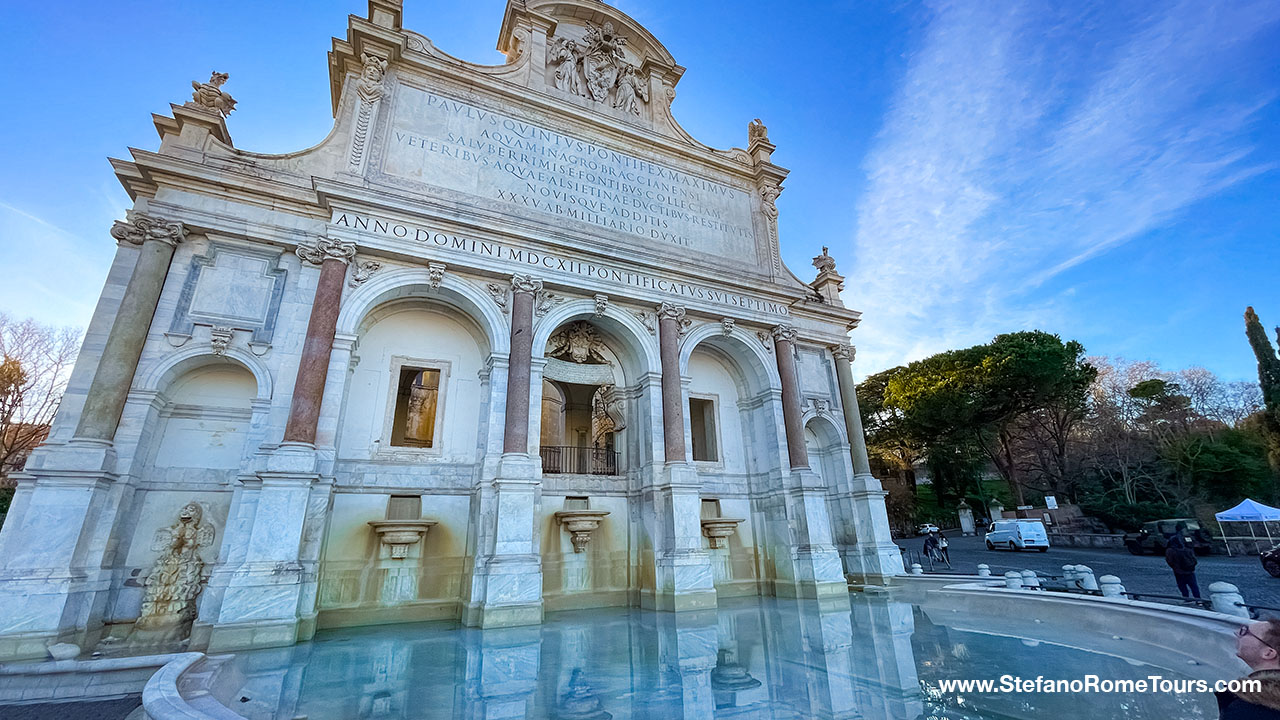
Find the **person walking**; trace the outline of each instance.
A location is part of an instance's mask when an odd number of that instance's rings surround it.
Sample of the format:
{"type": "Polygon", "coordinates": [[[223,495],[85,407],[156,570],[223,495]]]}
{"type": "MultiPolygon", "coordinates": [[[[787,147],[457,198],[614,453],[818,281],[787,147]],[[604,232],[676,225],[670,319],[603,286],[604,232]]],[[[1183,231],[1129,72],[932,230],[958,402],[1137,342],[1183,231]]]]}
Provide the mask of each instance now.
{"type": "Polygon", "coordinates": [[[1175,534],[1169,538],[1165,554],[1167,563],[1172,569],[1179,591],[1184,598],[1190,598],[1201,599],[1195,572],[1198,561],[1192,549],[1187,547],[1181,535],[1175,534]]]}
{"type": "Polygon", "coordinates": [[[1280,642],[1280,622],[1273,619],[1266,619],[1239,626],[1236,633],[1237,656],[1247,664],[1252,672],[1245,680],[1257,682],[1254,688],[1215,692],[1221,720],[1280,720],[1280,651],[1276,650],[1280,642]]]}
{"type": "Polygon", "coordinates": [[[940,533],[938,535],[938,551],[943,561],[950,567],[949,556],[949,552],[948,548],[949,544],[944,534],[940,533]]]}
{"type": "Polygon", "coordinates": [[[931,532],[924,541],[923,550],[927,558],[932,562],[939,561],[937,533],[931,532]]]}

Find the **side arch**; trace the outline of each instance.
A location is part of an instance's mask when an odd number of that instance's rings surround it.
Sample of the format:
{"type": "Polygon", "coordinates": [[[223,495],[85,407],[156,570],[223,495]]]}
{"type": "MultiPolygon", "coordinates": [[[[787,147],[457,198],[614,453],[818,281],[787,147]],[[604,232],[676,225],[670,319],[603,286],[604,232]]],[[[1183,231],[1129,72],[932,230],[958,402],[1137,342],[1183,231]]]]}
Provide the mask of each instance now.
{"type": "Polygon", "coordinates": [[[374,309],[390,301],[403,298],[419,298],[436,301],[457,309],[477,325],[487,341],[490,353],[505,354],[509,352],[509,323],[494,301],[484,290],[468,280],[446,272],[438,287],[433,287],[429,271],[423,268],[403,268],[375,275],[350,294],[344,301],[339,316],[336,330],[337,334],[357,335],[364,320],[374,309]]]}
{"type": "Polygon", "coordinates": [[[767,390],[781,390],[781,383],[773,358],[754,335],[741,328],[735,327],[729,334],[725,334],[721,325],[717,323],[704,323],[690,330],[682,340],[679,352],[681,375],[687,375],[690,357],[696,348],[704,343],[718,350],[735,364],[747,385],[747,394],[754,395],[767,390]]]}
{"type": "Polygon", "coordinates": [[[575,299],[559,304],[535,322],[533,341],[533,358],[544,358],[546,346],[552,334],[567,322],[579,319],[589,320],[617,340],[621,347],[613,348],[623,365],[623,371],[628,384],[634,383],[648,372],[660,372],[661,364],[656,336],[651,333],[638,318],[629,311],[610,303],[603,314],[597,315],[595,301],[586,299],[575,299]]]}
{"type": "Polygon", "coordinates": [[[256,356],[240,348],[228,347],[222,355],[215,354],[206,347],[189,347],[169,355],[140,375],[134,386],[134,390],[146,392],[159,392],[170,386],[178,377],[203,366],[229,363],[240,365],[253,374],[257,385],[256,401],[267,401],[273,397],[273,379],[265,364],[256,356]]]}

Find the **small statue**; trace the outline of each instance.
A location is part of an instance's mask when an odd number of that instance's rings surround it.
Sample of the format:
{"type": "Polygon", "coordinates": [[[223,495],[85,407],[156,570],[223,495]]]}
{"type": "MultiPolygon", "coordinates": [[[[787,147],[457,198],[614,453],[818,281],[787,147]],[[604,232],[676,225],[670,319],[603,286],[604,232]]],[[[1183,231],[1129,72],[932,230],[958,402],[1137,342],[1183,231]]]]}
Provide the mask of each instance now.
{"type": "Polygon", "coordinates": [[[640,108],[637,97],[647,103],[650,99],[648,90],[635,74],[635,68],[629,64],[625,64],[618,80],[617,91],[614,107],[636,115],[640,115],[640,108]]]}
{"type": "Polygon", "coordinates": [[[161,644],[187,638],[197,614],[196,599],[203,588],[205,563],[200,555],[201,548],[211,545],[214,538],[213,526],[203,522],[203,509],[197,502],[190,502],[179,511],[178,519],[173,525],[157,530],[151,548],[160,553],[144,581],[145,592],[140,615],[130,635],[130,642],[137,645],[161,644]]]}
{"type": "Polygon", "coordinates": [[[583,94],[578,69],[579,58],[577,45],[575,41],[562,37],[558,37],[551,59],[558,64],[555,71],[555,84],[558,89],[579,96],[583,94]]]}
{"type": "Polygon", "coordinates": [[[749,145],[758,142],[770,143],[767,133],[767,129],[760,119],[756,118],[749,124],[748,133],[749,145]]]}
{"type": "Polygon", "coordinates": [[[209,81],[204,83],[192,80],[192,85],[195,91],[193,95],[193,104],[200,107],[216,112],[225,118],[235,109],[236,101],[226,92],[221,90],[221,86],[229,79],[229,74],[214,71],[209,81]]]}
{"type": "Polygon", "coordinates": [[[370,53],[363,53],[362,58],[362,72],[357,91],[361,98],[369,102],[374,102],[381,98],[382,92],[382,85],[388,61],[370,53]]]}
{"type": "Polygon", "coordinates": [[[813,264],[820,274],[826,272],[834,272],[836,267],[835,260],[829,255],[827,246],[823,246],[821,255],[813,258],[813,264]]]}

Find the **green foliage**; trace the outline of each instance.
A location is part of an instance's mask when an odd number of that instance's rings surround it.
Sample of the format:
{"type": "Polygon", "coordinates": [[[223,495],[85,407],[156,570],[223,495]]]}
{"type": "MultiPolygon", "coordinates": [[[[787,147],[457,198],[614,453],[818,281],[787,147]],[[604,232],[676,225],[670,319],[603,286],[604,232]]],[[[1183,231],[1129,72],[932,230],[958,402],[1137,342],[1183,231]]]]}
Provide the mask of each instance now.
{"type": "Polygon", "coordinates": [[[1113,529],[1125,531],[1136,531],[1147,521],[1164,518],[1177,517],[1181,515],[1177,508],[1169,504],[1156,501],[1142,501],[1131,503],[1113,501],[1102,495],[1089,495],[1080,502],[1081,510],[1087,515],[1096,517],[1113,529]]]}
{"type": "Polygon", "coordinates": [[[1263,421],[1263,426],[1269,447],[1269,456],[1272,468],[1280,474],[1280,360],[1272,346],[1258,316],[1250,305],[1245,312],[1246,333],[1258,363],[1259,382],[1261,387],[1265,409],[1263,421]]]}
{"type": "Polygon", "coordinates": [[[8,511],[16,489],[9,487],[0,487],[0,526],[1,528],[8,511]]]}
{"type": "Polygon", "coordinates": [[[1234,504],[1247,497],[1271,500],[1275,494],[1272,473],[1266,459],[1266,443],[1259,433],[1246,430],[1229,428],[1216,433],[1193,433],[1177,438],[1162,448],[1161,455],[1170,471],[1179,475],[1189,486],[1189,494],[1217,505],[1234,504]]]}

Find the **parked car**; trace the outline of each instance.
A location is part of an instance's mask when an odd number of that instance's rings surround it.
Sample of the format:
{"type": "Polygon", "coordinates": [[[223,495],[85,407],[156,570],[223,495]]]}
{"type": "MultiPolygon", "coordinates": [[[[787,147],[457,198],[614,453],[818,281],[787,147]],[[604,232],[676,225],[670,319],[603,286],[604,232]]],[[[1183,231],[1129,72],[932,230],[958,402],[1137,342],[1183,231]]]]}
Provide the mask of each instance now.
{"type": "Polygon", "coordinates": [[[1211,547],[1209,538],[1195,518],[1174,518],[1146,522],[1138,532],[1126,533],[1123,540],[1126,548],[1132,555],[1141,555],[1149,551],[1159,555],[1164,553],[1167,547],[1168,538],[1177,533],[1181,525],[1184,542],[1198,555],[1208,555],[1211,547]]]}
{"type": "Polygon", "coordinates": [[[1259,554],[1260,561],[1264,570],[1273,577],[1280,578],[1280,545],[1276,545],[1269,550],[1263,552],[1259,554]]]}
{"type": "Polygon", "coordinates": [[[938,526],[932,523],[925,523],[918,526],[916,532],[917,536],[923,536],[935,532],[941,532],[938,526]]]}
{"type": "Polygon", "coordinates": [[[1041,552],[1047,551],[1049,544],[1046,531],[1043,523],[1037,520],[999,520],[992,523],[986,535],[986,545],[989,550],[1000,548],[1012,550],[1020,550],[1033,548],[1041,552]]]}

